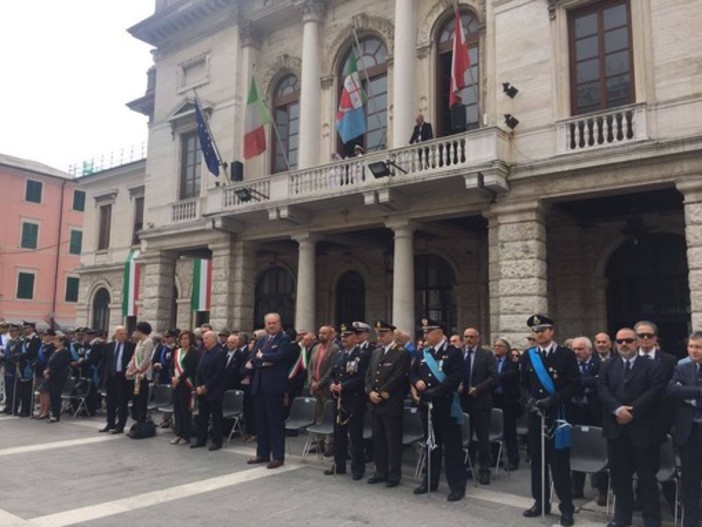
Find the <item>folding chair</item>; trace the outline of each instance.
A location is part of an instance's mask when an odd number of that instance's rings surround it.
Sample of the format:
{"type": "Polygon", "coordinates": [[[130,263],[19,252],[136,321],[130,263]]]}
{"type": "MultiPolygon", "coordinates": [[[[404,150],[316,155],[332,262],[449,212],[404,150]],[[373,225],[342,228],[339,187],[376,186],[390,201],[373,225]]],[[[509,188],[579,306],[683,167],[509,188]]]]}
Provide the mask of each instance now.
{"type": "Polygon", "coordinates": [[[416,448],[418,453],[417,463],[415,469],[415,478],[420,479],[426,460],[426,446],[424,442],[425,437],[420,413],[417,407],[405,407],[404,410],[402,426],[403,426],[403,434],[402,438],[403,446],[412,446],[416,448]]]}
{"type": "MultiPolygon", "coordinates": [[[[503,434],[504,424],[503,411],[498,408],[492,408],[490,417],[489,436],[489,443],[498,443],[498,452],[494,470],[496,476],[497,473],[501,465],[502,455],[505,449],[505,443],[503,434]]],[[[510,475],[509,468],[507,466],[507,474],[510,475]]]]}
{"type": "MultiPolygon", "coordinates": [[[[602,428],[593,426],[573,425],[571,431],[572,445],[570,455],[570,463],[572,471],[588,474],[595,474],[607,470],[608,463],[607,442],[602,433],[602,428]]],[[[607,497],[607,511],[609,511],[610,492],[608,490],[607,497]]]]}
{"type": "Polygon", "coordinates": [[[73,414],[73,418],[76,418],[80,411],[84,409],[87,413],[86,395],[87,394],[77,389],[75,381],[72,377],[68,377],[65,382],[61,393],[62,407],[62,413],[66,410],[70,408],[73,401],[78,400],[78,406],[73,414]]]}
{"type": "Polygon", "coordinates": [[[242,434],[241,420],[243,413],[244,392],[240,390],[227,390],[224,394],[222,404],[224,419],[233,419],[234,421],[227,439],[227,443],[228,445],[231,439],[237,429],[241,436],[242,434]]]}
{"type": "MultiPolygon", "coordinates": [[[[320,435],[324,436],[334,433],[334,407],[335,401],[331,400],[327,400],[324,405],[322,421],[319,424],[315,424],[307,427],[308,437],[302,456],[303,459],[309,455],[309,451],[313,443],[312,436],[316,437],[320,435]]],[[[323,453],[319,451],[316,453],[321,460],[323,457],[323,453]]]]}
{"type": "Polygon", "coordinates": [[[470,456],[469,448],[471,440],[470,417],[468,413],[464,413],[464,421],[462,427],[462,433],[463,443],[462,443],[464,454],[464,464],[468,464],[469,469],[470,469],[475,486],[478,487],[478,480],[474,466],[472,460],[470,456]]]}
{"type": "MultiPolygon", "coordinates": [[[[286,431],[298,431],[302,429],[315,424],[315,415],[316,399],[311,397],[296,397],[292,403],[289,415],[285,422],[286,431]]],[[[309,443],[311,435],[308,435],[307,441],[303,449],[302,457],[305,457],[311,447],[309,443]]],[[[286,443],[289,448],[289,442],[286,443]]]]}
{"type": "MultiPolygon", "coordinates": [[[[659,483],[673,481],[675,486],[675,493],[674,516],[673,526],[677,527],[678,523],[678,513],[680,494],[680,479],[677,467],[674,445],[671,437],[667,435],[667,441],[660,447],[660,464],[656,477],[659,483]]],[[[682,515],[684,520],[684,509],[682,515]]]]}
{"type": "Polygon", "coordinates": [[[172,388],[170,385],[152,385],[149,397],[149,401],[147,404],[147,411],[152,412],[157,411],[163,413],[168,413],[173,411],[172,406],[170,406],[169,412],[160,409],[163,407],[167,410],[169,405],[171,405],[172,388]]]}

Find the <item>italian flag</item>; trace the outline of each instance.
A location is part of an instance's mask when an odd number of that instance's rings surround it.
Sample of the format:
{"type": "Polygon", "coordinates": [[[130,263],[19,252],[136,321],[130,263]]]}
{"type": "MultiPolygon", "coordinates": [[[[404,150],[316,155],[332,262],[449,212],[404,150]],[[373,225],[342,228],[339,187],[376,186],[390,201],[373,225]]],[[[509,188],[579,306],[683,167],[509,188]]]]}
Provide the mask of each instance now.
{"type": "Polygon", "coordinates": [[[212,259],[194,259],[194,266],[193,284],[192,295],[192,308],[194,312],[205,311],[210,311],[211,303],[212,262],[212,259]]]}
{"type": "Polygon", "coordinates": [[[270,122],[270,117],[267,109],[262,100],[254,77],[252,77],[248,94],[245,118],[244,153],[244,158],[249,159],[258,155],[266,150],[265,125],[270,122]]]}
{"type": "Polygon", "coordinates": [[[462,102],[459,92],[466,87],[465,77],[470,67],[470,57],[463,26],[461,19],[460,13],[457,8],[455,12],[453,47],[451,72],[449,102],[450,108],[462,102]]]}
{"type": "Polygon", "coordinates": [[[125,262],[124,267],[123,302],[122,303],[122,313],[123,317],[137,316],[137,307],[136,303],[139,294],[140,266],[134,261],[140,256],[140,250],[136,249],[131,249],[125,262]]]}

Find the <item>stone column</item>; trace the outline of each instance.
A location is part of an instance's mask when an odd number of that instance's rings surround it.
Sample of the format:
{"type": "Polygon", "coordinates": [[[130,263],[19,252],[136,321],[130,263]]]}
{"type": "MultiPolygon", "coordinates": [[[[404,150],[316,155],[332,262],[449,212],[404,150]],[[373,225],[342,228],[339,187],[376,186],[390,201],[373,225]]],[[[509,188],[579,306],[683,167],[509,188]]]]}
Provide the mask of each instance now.
{"type": "Polygon", "coordinates": [[[393,127],[392,144],[393,148],[398,148],[406,145],[414,125],[415,101],[415,80],[416,44],[415,11],[414,0],[395,0],[395,34],[393,72],[393,127]]]}
{"type": "Polygon", "coordinates": [[[212,252],[212,269],[211,304],[209,321],[216,330],[223,328],[235,329],[232,324],[233,320],[234,298],[233,269],[237,263],[234,252],[234,242],[231,235],[226,235],[226,238],[216,243],[210,244],[209,247],[212,252]]]}
{"type": "Polygon", "coordinates": [[[174,301],[175,263],[177,258],[177,254],[165,251],[146,251],[137,261],[142,265],[141,274],[140,295],[142,306],[138,316],[138,320],[144,320],[150,323],[155,332],[168,329],[171,322],[171,311],[174,301]]]}
{"type": "Polygon", "coordinates": [[[310,233],[306,233],[292,238],[299,243],[297,279],[295,323],[295,327],[314,331],[316,307],[315,274],[316,268],[315,261],[317,236],[310,233]]]}
{"type": "Polygon", "coordinates": [[[298,167],[302,169],[317,165],[319,161],[319,143],[321,139],[320,126],[321,75],[319,29],[320,21],[324,11],[324,2],[320,0],[298,0],[297,5],[303,15],[303,33],[300,108],[299,153],[298,167]]]}
{"type": "Polygon", "coordinates": [[[394,231],[393,284],[392,311],[392,324],[413,336],[416,325],[415,318],[414,255],[414,232],[416,225],[407,219],[385,223],[387,227],[394,231]]]}
{"type": "MultiPolygon", "coordinates": [[[[245,126],[244,118],[248,93],[258,50],[261,42],[261,36],[260,31],[256,25],[250,21],[240,23],[239,28],[241,44],[240,65],[239,69],[241,73],[239,84],[240,93],[238,110],[236,114],[237,117],[233,123],[234,131],[234,141],[233,150],[236,159],[243,161],[243,149],[245,126]]],[[[256,79],[260,83],[260,77],[256,79]]]]}
{"type": "Polygon", "coordinates": [[[684,195],[685,234],[687,245],[687,253],[691,315],[691,327],[694,332],[702,329],[702,177],[688,177],[676,182],[676,188],[684,195]]]}
{"type": "Polygon", "coordinates": [[[232,314],[232,329],[239,329],[243,331],[250,331],[263,327],[263,321],[254,321],[256,266],[256,243],[250,241],[236,240],[233,246],[234,265],[232,271],[234,296],[232,314]]]}
{"type": "Polygon", "coordinates": [[[536,313],[548,314],[545,209],[542,203],[531,201],[493,206],[488,214],[489,222],[489,267],[490,317],[491,341],[500,336],[504,336],[516,344],[521,345],[528,330],[526,323],[529,316],[536,313]]]}

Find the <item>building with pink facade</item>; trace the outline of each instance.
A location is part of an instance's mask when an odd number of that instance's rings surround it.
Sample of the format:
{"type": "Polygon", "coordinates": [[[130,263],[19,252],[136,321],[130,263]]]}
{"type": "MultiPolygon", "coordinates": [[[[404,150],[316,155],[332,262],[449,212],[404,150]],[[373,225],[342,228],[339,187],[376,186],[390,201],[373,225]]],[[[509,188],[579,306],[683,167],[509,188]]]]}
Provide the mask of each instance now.
{"type": "Polygon", "coordinates": [[[78,300],[79,278],[75,271],[79,265],[83,236],[83,213],[85,206],[85,193],[79,190],[69,174],[37,162],[0,154],[0,185],[2,200],[2,217],[0,232],[0,319],[15,322],[34,321],[41,326],[73,326],[75,322],[76,304],[78,300]]]}

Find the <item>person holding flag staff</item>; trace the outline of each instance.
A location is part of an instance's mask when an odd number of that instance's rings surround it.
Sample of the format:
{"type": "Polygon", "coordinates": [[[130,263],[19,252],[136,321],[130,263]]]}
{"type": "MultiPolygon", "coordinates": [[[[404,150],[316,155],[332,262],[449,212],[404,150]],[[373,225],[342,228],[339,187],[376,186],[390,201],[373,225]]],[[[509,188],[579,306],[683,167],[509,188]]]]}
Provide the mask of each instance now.
{"type": "Polygon", "coordinates": [[[565,419],[565,406],[578,391],[580,374],[575,353],[571,349],[558,345],[554,340],[554,321],[547,316],[536,314],[527,319],[527,324],[531,329],[537,345],[524,352],[521,361],[521,384],[528,413],[528,435],[531,458],[531,488],[534,505],[522,514],[526,517],[534,517],[550,513],[550,483],[547,469],[550,464],[555,490],[560,502],[559,507],[561,514],[560,524],[567,527],[574,524],[573,515],[574,511],[570,473],[570,430],[565,419]],[[542,459],[542,440],[545,441],[545,459],[542,459]],[[546,422],[546,430],[542,430],[542,413],[546,422]]]}
{"type": "Polygon", "coordinates": [[[171,385],[174,391],[173,405],[174,429],[176,436],[170,444],[185,445],[190,443],[192,432],[192,413],[196,399],[194,394],[195,388],[195,380],[199,358],[194,335],[191,331],[185,330],[180,332],[178,339],[179,346],[173,352],[170,369],[171,377],[171,385]]]}
{"type": "Polygon", "coordinates": [[[420,351],[410,373],[410,381],[414,394],[419,398],[425,437],[427,438],[428,469],[423,479],[421,485],[414,490],[414,494],[423,494],[437,489],[441,471],[442,453],[444,453],[446,475],[450,491],[447,501],[457,501],[465,498],[466,477],[462,445],[462,434],[463,414],[458,395],[458,390],[464,378],[464,363],[461,351],[448,343],[442,327],[438,322],[424,317],[421,322],[427,347],[420,351]],[[433,430],[428,427],[432,424],[433,430]]]}

